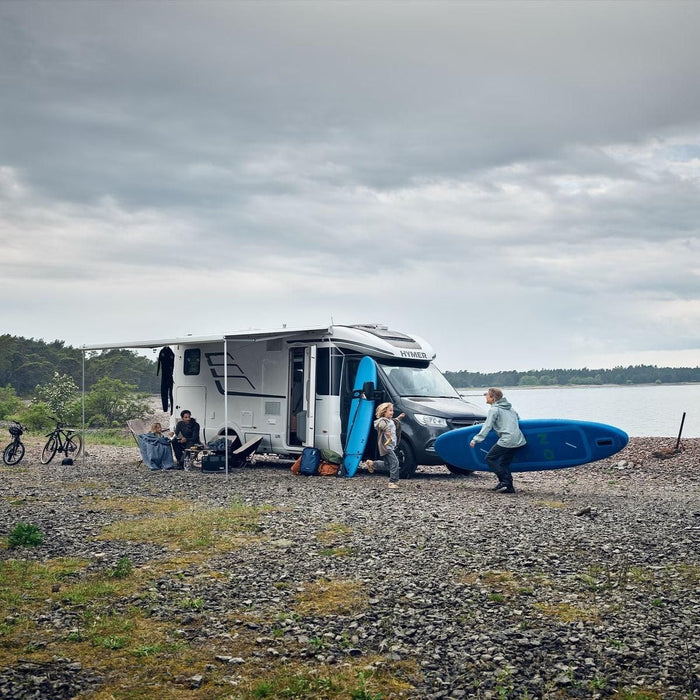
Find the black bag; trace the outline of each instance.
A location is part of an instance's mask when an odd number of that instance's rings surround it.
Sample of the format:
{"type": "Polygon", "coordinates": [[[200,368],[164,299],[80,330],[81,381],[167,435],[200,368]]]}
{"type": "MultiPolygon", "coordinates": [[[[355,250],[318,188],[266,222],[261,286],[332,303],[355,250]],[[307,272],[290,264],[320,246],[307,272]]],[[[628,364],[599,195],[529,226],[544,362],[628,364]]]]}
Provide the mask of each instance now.
{"type": "Polygon", "coordinates": [[[300,474],[307,476],[318,474],[318,471],[321,460],[321,453],[319,449],[311,447],[305,447],[302,452],[301,459],[300,474]]]}
{"type": "MultiPolygon", "coordinates": [[[[225,472],[225,454],[212,454],[202,457],[201,468],[203,472],[225,472]]],[[[229,467],[233,466],[230,463],[229,467]]]]}

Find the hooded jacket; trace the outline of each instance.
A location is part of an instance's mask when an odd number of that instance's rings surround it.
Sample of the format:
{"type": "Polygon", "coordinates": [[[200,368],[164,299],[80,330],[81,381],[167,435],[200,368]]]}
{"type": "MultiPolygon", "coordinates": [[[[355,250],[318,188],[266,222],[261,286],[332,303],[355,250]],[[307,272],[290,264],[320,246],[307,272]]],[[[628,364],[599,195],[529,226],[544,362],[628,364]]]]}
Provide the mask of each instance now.
{"type": "Polygon", "coordinates": [[[389,450],[395,450],[401,437],[401,421],[397,418],[390,419],[382,417],[377,419],[372,423],[377,433],[378,445],[378,449],[380,456],[385,456],[389,450]]]}
{"type": "Polygon", "coordinates": [[[517,448],[526,444],[526,440],[519,427],[519,417],[508,400],[503,397],[490,406],[488,412],[486,420],[478,434],[472,439],[477,443],[483,441],[492,429],[498,434],[499,438],[496,444],[503,447],[510,448],[517,448]]]}

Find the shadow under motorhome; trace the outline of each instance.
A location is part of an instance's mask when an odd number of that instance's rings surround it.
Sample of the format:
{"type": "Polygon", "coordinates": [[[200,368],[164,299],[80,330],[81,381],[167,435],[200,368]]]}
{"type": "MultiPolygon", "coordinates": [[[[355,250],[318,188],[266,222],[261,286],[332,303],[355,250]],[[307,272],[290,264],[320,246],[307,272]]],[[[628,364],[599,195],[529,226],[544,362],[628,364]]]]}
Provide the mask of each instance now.
{"type": "MultiPolygon", "coordinates": [[[[482,409],[462,399],[433,363],[435,352],[423,338],[393,331],[377,323],[258,331],[249,330],[218,336],[180,338],[106,345],[83,346],[83,351],[113,348],[154,348],[170,346],[175,353],[174,380],[174,411],[189,410],[201,425],[204,439],[208,441],[225,434],[236,435],[244,443],[255,437],[263,437],[260,451],[295,458],[307,444],[343,453],[354,379],[360,359],[366,355],[375,359],[378,369],[378,384],[375,394],[375,401],[390,401],[395,404],[397,414],[406,413],[398,451],[403,479],[412,476],[418,465],[442,464],[433,447],[436,437],[448,430],[483,422],[485,415],[482,409]]],[[[364,458],[376,458],[376,440],[371,436],[364,458]]]]}

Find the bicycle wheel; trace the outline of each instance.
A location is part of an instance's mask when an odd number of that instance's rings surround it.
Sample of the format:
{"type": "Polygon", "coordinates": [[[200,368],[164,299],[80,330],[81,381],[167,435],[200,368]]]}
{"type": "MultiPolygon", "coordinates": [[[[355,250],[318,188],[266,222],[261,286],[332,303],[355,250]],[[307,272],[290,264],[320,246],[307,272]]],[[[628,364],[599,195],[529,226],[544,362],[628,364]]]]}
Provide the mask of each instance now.
{"type": "Polygon", "coordinates": [[[82,449],[83,445],[82,436],[75,434],[69,436],[65,444],[65,452],[66,456],[72,458],[77,457],[80,453],[82,449]]]}
{"type": "Polygon", "coordinates": [[[3,453],[3,460],[6,465],[15,465],[19,463],[25,454],[25,446],[20,442],[14,442],[8,444],[3,453]]]}
{"type": "Polygon", "coordinates": [[[40,460],[42,464],[47,464],[51,462],[55,455],[58,448],[58,443],[57,439],[55,435],[51,435],[48,440],[43,449],[40,460]]]}

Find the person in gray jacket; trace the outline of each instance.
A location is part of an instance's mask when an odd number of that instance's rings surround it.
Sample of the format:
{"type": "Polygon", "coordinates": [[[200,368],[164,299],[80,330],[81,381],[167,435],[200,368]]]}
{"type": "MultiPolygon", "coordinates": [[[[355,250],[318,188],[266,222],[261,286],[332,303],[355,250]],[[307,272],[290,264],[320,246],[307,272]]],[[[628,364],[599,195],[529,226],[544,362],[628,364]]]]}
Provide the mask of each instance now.
{"type": "Polygon", "coordinates": [[[492,429],[496,432],[499,438],[486,455],[486,461],[489,467],[498,477],[498,483],[492,490],[507,493],[515,493],[510,465],[518,449],[526,444],[526,440],[519,427],[519,417],[503,394],[502,390],[490,387],[484,395],[490,407],[488,411],[487,418],[480,431],[473,439],[470,444],[473,449],[477,443],[483,441],[492,429]]]}

